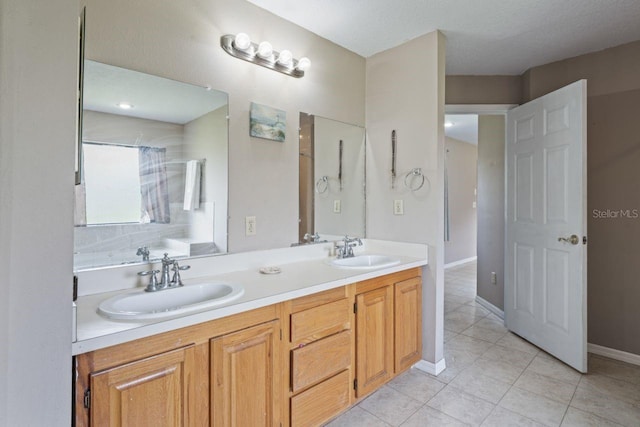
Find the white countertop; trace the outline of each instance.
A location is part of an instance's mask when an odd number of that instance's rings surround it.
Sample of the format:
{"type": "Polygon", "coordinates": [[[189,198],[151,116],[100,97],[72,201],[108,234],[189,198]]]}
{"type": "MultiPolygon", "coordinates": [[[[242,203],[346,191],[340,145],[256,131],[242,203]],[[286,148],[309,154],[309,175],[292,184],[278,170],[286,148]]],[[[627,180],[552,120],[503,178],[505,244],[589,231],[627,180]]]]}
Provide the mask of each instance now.
{"type": "MultiPolygon", "coordinates": [[[[192,276],[183,279],[185,285],[214,280],[240,284],[244,286],[245,292],[243,296],[229,303],[208,310],[166,319],[134,322],[110,320],[97,313],[97,306],[105,299],[124,292],[140,292],[140,287],[81,296],[77,300],[77,341],[72,344],[72,353],[75,355],[220,318],[349,284],[427,264],[428,250],[427,245],[378,241],[366,239],[362,247],[356,248],[356,254],[371,253],[387,255],[400,259],[400,264],[388,268],[361,270],[336,268],[327,263],[327,244],[256,252],[200,259],[195,262],[190,261],[192,276]],[[259,273],[259,266],[276,265],[283,271],[279,274],[267,275],[259,273]],[[205,275],[196,277],[192,270],[199,268],[205,275]],[[214,272],[223,270],[222,263],[234,271],[214,272]],[[210,268],[211,264],[219,264],[210,268]]],[[[96,281],[106,281],[104,271],[96,281]]],[[[84,280],[92,280],[91,274],[84,274],[84,280]]]]}

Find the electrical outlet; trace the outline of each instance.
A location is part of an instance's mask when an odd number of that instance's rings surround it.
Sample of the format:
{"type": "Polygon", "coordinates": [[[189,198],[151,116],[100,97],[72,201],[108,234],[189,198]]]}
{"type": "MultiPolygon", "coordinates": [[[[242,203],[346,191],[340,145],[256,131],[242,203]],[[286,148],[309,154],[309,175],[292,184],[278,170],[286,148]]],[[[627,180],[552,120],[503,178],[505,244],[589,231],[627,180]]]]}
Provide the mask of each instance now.
{"type": "Polygon", "coordinates": [[[247,216],[245,219],[245,235],[248,236],[256,235],[256,217],[254,216],[247,216]]]}
{"type": "Polygon", "coordinates": [[[497,283],[497,276],[496,272],[491,272],[491,284],[492,284],[496,285],[497,283]]]}
{"type": "Polygon", "coordinates": [[[403,200],[394,200],[393,208],[394,214],[395,215],[404,215],[403,200]]]}
{"type": "Polygon", "coordinates": [[[341,200],[334,200],[333,203],[333,212],[336,213],[340,213],[341,211],[341,200]]]}
{"type": "Polygon", "coordinates": [[[472,201],[472,208],[475,209],[476,209],[477,205],[478,204],[474,201],[473,203],[472,201]]]}

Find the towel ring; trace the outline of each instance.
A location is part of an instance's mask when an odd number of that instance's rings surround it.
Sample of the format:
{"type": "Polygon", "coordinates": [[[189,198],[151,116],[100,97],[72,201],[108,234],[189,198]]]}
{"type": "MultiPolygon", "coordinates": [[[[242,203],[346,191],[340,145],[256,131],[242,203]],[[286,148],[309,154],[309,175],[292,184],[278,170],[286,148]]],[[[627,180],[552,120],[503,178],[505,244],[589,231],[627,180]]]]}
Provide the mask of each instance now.
{"type": "Polygon", "coordinates": [[[420,168],[414,168],[409,172],[405,175],[404,182],[405,186],[414,192],[420,190],[423,186],[425,182],[425,177],[420,168]],[[415,177],[420,177],[420,181],[416,180],[415,182],[419,182],[419,185],[414,185],[414,181],[415,177]]]}
{"type": "Polygon", "coordinates": [[[316,188],[316,192],[319,194],[325,193],[328,189],[329,185],[327,176],[323,176],[319,179],[318,179],[315,185],[316,188]]]}

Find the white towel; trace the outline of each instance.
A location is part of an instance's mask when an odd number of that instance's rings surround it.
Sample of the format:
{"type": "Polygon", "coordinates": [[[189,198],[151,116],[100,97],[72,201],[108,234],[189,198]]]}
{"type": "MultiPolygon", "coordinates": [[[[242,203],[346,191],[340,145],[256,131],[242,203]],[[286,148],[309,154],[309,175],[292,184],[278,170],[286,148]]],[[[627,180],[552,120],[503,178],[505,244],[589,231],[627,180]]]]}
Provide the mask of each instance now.
{"type": "Polygon", "coordinates": [[[190,211],[195,209],[199,209],[200,203],[201,170],[200,162],[197,160],[191,160],[187,162],[186,168],[184,202],[183,210],[190,211]]]}

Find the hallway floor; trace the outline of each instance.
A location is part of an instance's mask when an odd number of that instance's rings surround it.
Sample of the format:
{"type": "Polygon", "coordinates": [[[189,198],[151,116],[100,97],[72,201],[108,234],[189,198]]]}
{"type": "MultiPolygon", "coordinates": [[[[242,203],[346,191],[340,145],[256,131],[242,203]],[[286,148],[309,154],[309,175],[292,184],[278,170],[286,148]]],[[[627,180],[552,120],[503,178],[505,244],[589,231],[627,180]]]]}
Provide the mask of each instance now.
{"type": "Polygon", "coordinates": [[[476,303],[476,262],[445,270],[445,317],[444,330],[446,370],[436,377],[412,369],[396,378],[329,424],[330,427],[423,426],[628,426],[640,427],[640,367],[589,354],[589,374],[582,375],[505,329],[502,320],[476,303]]]}

